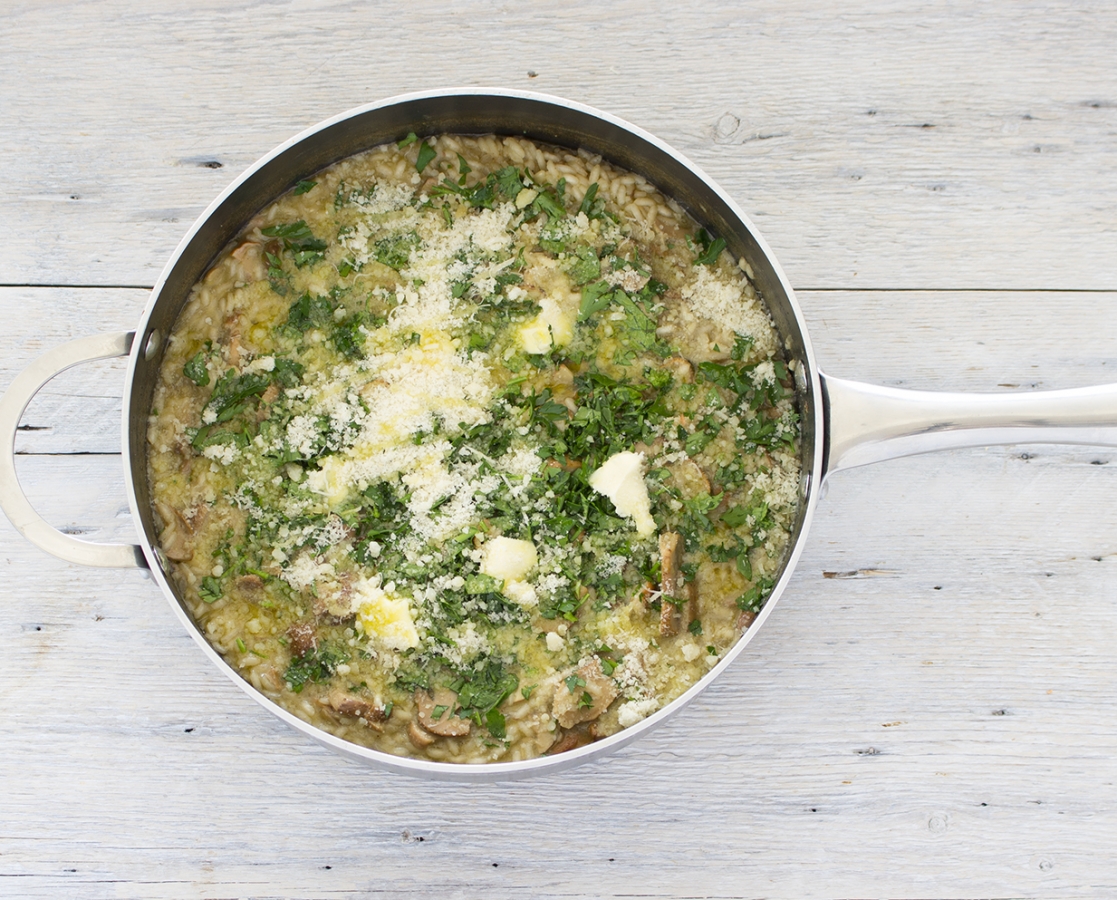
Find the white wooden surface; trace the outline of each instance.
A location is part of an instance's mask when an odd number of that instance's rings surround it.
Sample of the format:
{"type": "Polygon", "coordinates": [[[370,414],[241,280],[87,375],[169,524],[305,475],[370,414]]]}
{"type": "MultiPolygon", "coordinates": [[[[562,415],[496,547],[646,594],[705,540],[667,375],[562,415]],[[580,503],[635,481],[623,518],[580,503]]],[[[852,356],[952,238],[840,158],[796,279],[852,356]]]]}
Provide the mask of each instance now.
{"type": "MultiPolygon", "coordinates": [[[[958,451],[842,473],[831,481],[791,589],[736,667],[674,721],[617,755],[559,776],[492,786],[433,784],[360,767],[313,745],[262,711],[208,665],[144,573],[84,570],[47,558],[0,521],[0,895],[14,897],[1103,897],[1117,891],[1117,449],[1032,446],[958,451]]],[[[203,0],[192,4],[101,2],[0,3],[0,389],[36,354],[71,337],[133,325],[155,277],[192,220],[239,171],[294,132],[348,107],[411,89],[470,84],[532,88],[600,106],[659,134],[715,176],[761,227],[799,292],[822,366],[835,375],[924,388],[1013,391],[1081,385],[1117,379],[1117,12],[1112,3],[865,3],[843,11],[826,2],[531,4],[306,2],[241,4],[203,0]]],[[[131,539],[119,455],[120,363],[104,363],[58,378],[30,407],[16,442],[27,492],[54,524],[97,539],[131,539]]]]}

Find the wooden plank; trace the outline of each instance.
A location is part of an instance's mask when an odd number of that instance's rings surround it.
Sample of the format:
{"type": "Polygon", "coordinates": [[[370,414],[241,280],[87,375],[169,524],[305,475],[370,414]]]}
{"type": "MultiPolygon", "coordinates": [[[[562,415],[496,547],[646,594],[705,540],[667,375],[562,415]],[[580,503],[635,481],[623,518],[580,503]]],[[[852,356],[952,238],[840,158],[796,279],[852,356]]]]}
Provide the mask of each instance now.
{"type": "Polygon", "coordinates": [[[1117,220],[1117,69],[1108,63],[1117,33],[1117,10],[1102,2],[960,6],[938,2],[904,10],[884,0],[841,11],[817,0],[690,8],[623,1],[609,6],[549,2],[499,9],[471,0],[447,16],[399,0],[368,7],[322,0],[306,15],[273,15],[213,2],[139,10],[117,0],[107,3],[23,4],[0,13],[0,111],[22,127],[0,134],[1,215],[21,225],[8,236],[0,264],[0,284],[151,284],[193,219],[238,172],[290,135],[344,109],[401,92],[444,84],[499,85],[551,92],[613,111],[658,134],[707,169],[759,224],[797,287],[1117,289],[1117,255],[1112,252],[1117,220]],[[600,35],[623,26],[625,35],[602,52],[600,35]]]}
{"type": "MultiPolygon", "coordinates": [[[[86,290],[0,287],[0,313],[5,323],[3,349],[0,353],[0,390],[6,389],[12,378],[41,354],[70,340],[99,333],[134,329],[148,297],[147,291],[114,289],[86,290]]],[[[125,360],[86,363],[68,370],[49,382],[27,407],[16,442],[16,453],[119,453],[121,448],[121,399],[123,392],[125,360]]]]}
{"type": "Polygon", "coordinates": [[[821,368],[831,375],[913,389],[994,392],[1071,388],[1117,381],[1117,293],[1016,292],[1004,291],[917,292],[805,291],[797,294],[821,368]]]}

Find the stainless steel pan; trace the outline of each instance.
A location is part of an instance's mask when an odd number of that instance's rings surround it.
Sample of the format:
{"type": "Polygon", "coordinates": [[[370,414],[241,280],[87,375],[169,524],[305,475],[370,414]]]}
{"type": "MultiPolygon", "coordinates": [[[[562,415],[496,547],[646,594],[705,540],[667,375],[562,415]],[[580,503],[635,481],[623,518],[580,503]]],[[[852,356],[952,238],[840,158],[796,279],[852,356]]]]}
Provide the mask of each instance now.
{"type": "Polygon", "coordinates": [[[1003,443],[1043,442],[1117,445],[1117,385],[1074,390],[1008,395],[913,392],[867,385],[829,377],[818,370],[805,324],[790,285],[770,249],[738,206],[694,164],[647,132],[603,112],[557,98],[526,92],[470,89],[406,95],[346,112],[294,137],[247,170],[202,214],[178,247],[158,280],[135,332],[99,335],[71,342],[44,355],[16,378],[0,402],[0,435],[8,435],[0,451],[0,505],[16,527],[37,546],[65,560],[90,566],[149,568],[183,624],[212,662],[265,708],[312,738],[349,756],[400,771],[440,779],[491,781],[562,769],[617,749],[670,717],[728,667],[768,617],[791,578],[826,477],[840,469],[932,450],[1003,443]],[[802,429],[802,498],[792,537],[792,550],[768,602],[748,632],[700,682],[663,710],[614,736],[571,752],[529,761],[468,766],[400,758],[345,742],[296,718],[254,690],[208,644],[166,576],[149,497],[146,458],[147,418],[166,339],[193,286],[219,253],[257,211],[300,180],[345,157],[389,141],[397,141],[410,133],[517,134],[563,146],[586,148],[627,169],[639,172],[689,209],[698,221],[726,240],[731,253],[747,260],[796,368],[802,429]],[[59,533],[36,513],[21,492],[14,466],[14,438],[22,411],[42,385],[64,369],[92,359],[129,356],[123,406],[123,451],[129,502],[142,542],[137,546],[93,544],[59,533]]]}

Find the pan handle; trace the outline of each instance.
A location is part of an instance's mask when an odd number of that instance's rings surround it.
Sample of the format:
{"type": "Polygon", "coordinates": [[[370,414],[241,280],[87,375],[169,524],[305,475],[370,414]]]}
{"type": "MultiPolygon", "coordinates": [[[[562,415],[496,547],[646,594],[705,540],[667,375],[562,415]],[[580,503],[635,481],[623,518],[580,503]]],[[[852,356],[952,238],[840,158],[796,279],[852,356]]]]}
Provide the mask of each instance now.
{"type": "Polygon", "coordinates": [[[1031,443],[1057,443],[1117,446],[1117,384],[1074,389],[1023,393],[974,394],[904,390],[837,379],[823,374],[821,378],[826,412],[826,436],[823,473],[931,451],[1000,444],[1031,443]]]}
{"type": "Polygon", "coordinates": [[[36,546],[68,562],[97,567],[148,567],[141,548],[135,545],[97,543],[82,541],[58,531],[38,515],[25,496],[19,483],[15,466],[14,444],[18,425],[28,403],[49,380],[74,365],[99,359],[128,356],[135,332],[120,332],[83,338],[59,346],[41,356],[18,375],[0,400],[0,507],[18,530],[36,546]]]}

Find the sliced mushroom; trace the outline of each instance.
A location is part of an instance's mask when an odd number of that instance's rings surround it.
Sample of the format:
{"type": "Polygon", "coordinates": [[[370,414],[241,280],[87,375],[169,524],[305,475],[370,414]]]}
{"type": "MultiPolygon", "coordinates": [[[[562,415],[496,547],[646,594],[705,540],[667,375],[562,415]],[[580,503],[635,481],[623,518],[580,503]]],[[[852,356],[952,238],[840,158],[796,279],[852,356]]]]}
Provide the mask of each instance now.
{"type": "Polygon", "coordinates": [[[264,259],[262,246],[258,243],[253,241],[246,241],[234,250],[231,255],[235,261],[234,268],[239,281],[248,282],[262,280],[267,277],[267,266],[264,259]]]}
{"type": "Polygon", "coordinates": [[[380,731],[380,723],[388,720],[389,716],[384,707],[376,705],[362,698],[338,689],[331,692],[326,701],[328,705],[340,714],[357,718],[370,727],[380,731]]]}
{"type": "Polygon", "coordinates": [[[254,674],[258,675],[263,686],[268,690],[275,692],[282,690],[284,686],[284,680],[277,669],[271,665],[266,664],[255,667],[254,674]]]}
{"type": "Polygon", "coordinates": [[[435,736],[426,731],[417,721],[412,721],[409,726],[408,731],[408,737],[412,744],[418,749],[423,749],[430,746],[436,740],[435,736]]]}
{"type": "Polygon", "coordinates": [[[606,676],[597,657],[591,657],[583,661],[578,667],[561,676],[559,683],[555,690],[552,712],[559,726],[563,728],[570,728],[577,724],[594,720],[605,712],[618,695],[616,686],[612,679],[606,676]]]}
{"type": "Polygon", "coordinates": [[[247,595],[251,596],[256,595],[262,592],[264,583],[260,576],[256,574],[248,574],[237,578],[236,583],[238,588],[247,595]]]}
{"type": "Polygon", "coordinates": [[[659,538],[659,550],[661,561],[661,582],[660,589],[664,596],[675,598],[680,596],[678,592],[681,586],[681,562],[683,543],[681,535],[676,532],[663,532],[659,538]]]}
{"type": "Polygon", "coordinates": [[[292,655],[298,658],[303,658],[307,653],[317,649],[317,633],[315,627],[309,622],[300,622],[289,627],[286,633],[292,655]]]}
{"type": "Polygon", "coordinates": [[[312,603],[315,615],[319,617],[327,617],[340,621],[344,620],[353,614],[354,573],[350,572],[343,572],[334,580],[326,578],[316,582],[316,592],[313,596],[312,603]]]}
{"type": "Polygon", "coordinates": [[[554,742],[548,751],[548,755],[553,755],[569,751],[588,744],[593,741],[593,737],[585,729],[580,728],[566,732],[554,742]]]}
{"type": "Polygon", "coordinates": [[[194,547],[191,528],[178,510],[162,502],[156,502],[156,508],[165,525],[160,535],[159,541],[162,549],[166,556],[172,560],[183,562],[191,560],[194,554],[194,547]]]}
{"type": "Polygon", "coordinates": [[[661,606],[659,632],[662,637],[669,637],[688,627],[697,616],[697,591],[694,583],[684,583],[681,571],[681,563],[683,542],[681,536],[674,532],[666,532],[660,535],[659,546],[661,557],[661,606]]]}
{"type": "Polygon", "coordinates": [[[417,709],[417,721],[427,731],[437,736],[460,737],[469,735],[472,723],[453,714],[458,700],[456,693],[444,688],[438,688],[432,693],[425,691],[419,691],[414,695],[417,709]]]}

